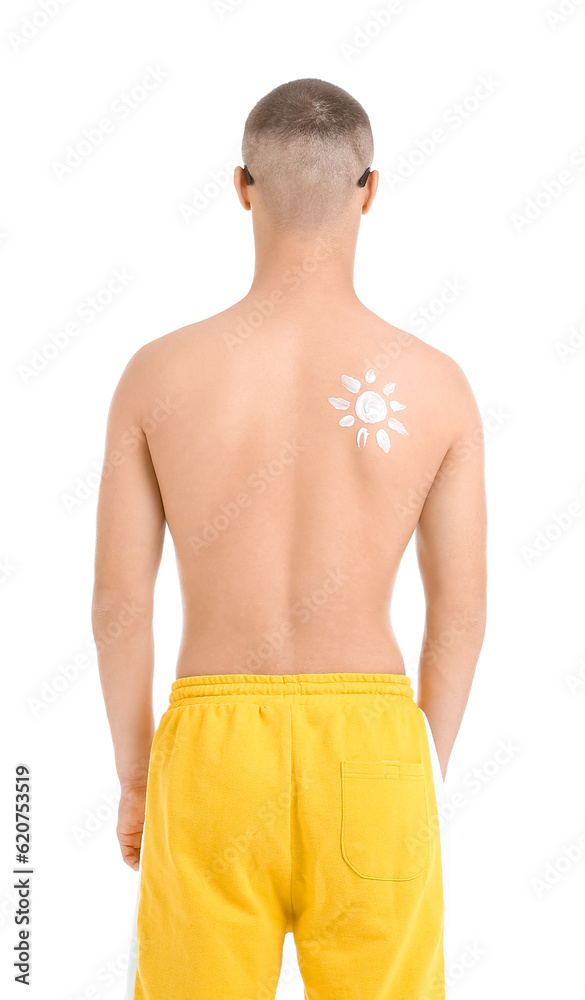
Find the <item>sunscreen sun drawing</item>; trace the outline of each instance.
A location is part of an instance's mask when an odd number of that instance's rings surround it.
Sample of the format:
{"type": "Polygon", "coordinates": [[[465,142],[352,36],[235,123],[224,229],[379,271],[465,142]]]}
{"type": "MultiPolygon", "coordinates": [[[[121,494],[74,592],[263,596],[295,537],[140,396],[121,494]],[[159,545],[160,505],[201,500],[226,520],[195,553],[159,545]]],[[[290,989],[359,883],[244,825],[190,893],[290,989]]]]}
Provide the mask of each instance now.
{"type": "MultiPolygon", "coordinates": [[[[357,395],[355,402],[355,413],[358,419],[365,424],[372,424],[381,423],[386,420],[389,406],[391,411],[395,412],[407,408],[395,400],[386,401],[378,392],[371,390],[360,392],[362,385],[360,380],[347,375],[341,375],[341,382],[348,391],[357,395]]],[[[389,435],[385,428],[379,428],[376,432],[376,440],[380,448],[386,453],[390,450],[391,444],[389,435]]],[[[408,431],[398,419],[392,416],[387,419],[387,427],[403,435],[408,435],[408,431]]],[[[347,410],[351,405],[351,401],[337,397],[329,397],[328,401],[335,408],[339,410],[347,410]]],[[[358,447],[364,447],[369,433],[367,427],[361,426],[357,433],[356,439],[358,447]]],[[[351,414],[347,414],[338,421],[341,427],[353,427],[356,418],[351,414]]],[[[364,377],[366,383],[371,384],[376,381],[376,372],[372,369],[367,370],[364,377]]],[[[390,396],[394,391],[396,383],[390,382],[383,386],[382,391],[385,396],[390,396]]]]}

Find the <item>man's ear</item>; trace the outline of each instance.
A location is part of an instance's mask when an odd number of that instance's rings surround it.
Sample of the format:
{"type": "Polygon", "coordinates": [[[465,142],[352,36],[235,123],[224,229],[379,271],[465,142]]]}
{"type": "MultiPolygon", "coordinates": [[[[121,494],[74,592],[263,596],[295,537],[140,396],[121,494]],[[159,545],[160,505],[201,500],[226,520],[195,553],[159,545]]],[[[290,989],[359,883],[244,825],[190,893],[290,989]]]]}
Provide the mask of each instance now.
{"type": "Polygon", "coordinates": [[[364,189],[366,195],[362,207],[362,214],[366,214],[370,209],[375,197],[377,191],[379,180],[379,172],[376,170],[372,170],[368,176],[364,189]]]}
{"type": "Polygon", "coordinates": [[[248,195],[248,185],[247,185],[244,171],[241,166],[236,166],[234,173],[234,185],[240,202],[245,210],[249,211],[251,208],[251,204],[248,195]]]}

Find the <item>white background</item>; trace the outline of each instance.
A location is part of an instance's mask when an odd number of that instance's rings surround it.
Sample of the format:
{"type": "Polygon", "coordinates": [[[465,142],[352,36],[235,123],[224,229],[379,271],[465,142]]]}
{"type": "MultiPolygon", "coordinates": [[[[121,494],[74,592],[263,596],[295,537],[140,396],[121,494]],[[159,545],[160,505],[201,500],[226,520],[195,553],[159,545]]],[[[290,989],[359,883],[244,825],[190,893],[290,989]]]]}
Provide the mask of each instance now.
{"type": "MultiPolygon", "coordinates": [[[[465,720],[451,760],[446,791],[452,810],[452,901],[448,964],[454,1000],[530,997],[583,1000],[585,850],[574,846],[584,836],[585,640],[582,633],[585,472],[583,453],[585,350],[584,230],[585,190],[585,124],[583,120],[585,9],[566,0],[402,1],[383,28],[371,18],[388,3],[245,0],[219,10],[209,1],[70,0],[44,21],[34,0],[4,0],[1,16],[2,76],[0,264],[4,347],[0,396],[3,407],[1,594],[3,630],[1,800],[4,817],[0,847],[0,984],[4,996],[22,996],[26,988],[13,985],[13,772],[23,760],[33,771],[33,983],[25,995],[44,1000],[122,1000],[137,875],[122,863],[115,835],[117,779],[90,635],[95,510],[107,410],[117,379],[132,354],[149,340],[221,310],[246,293],[254,268],[251,218],[241,210],[230,182],[247,112],[271,88],[296,77],[318,76],[348,89],[371,114],[381,186],[374,209],[363,221],[356,267],[356,291],[369,308],[454,356],[466,372],[486,421],[489,518],[489,626],[465,720]],[[139,84],[151,66],[167,75],[122,121],[113,111],[116,100],[139,84]],[[59,179],[66,152],[109,115],[115,129],[59,179]],[[106,287],[116,267],[132,276],[91,321],[82,316],[84,301],[106,287]],[[446,138],[401,179],[410,159],[438,128],[446,138]],[[75,320],[79,331],[56,350],[50,340],[75,320]],[[448,280],[462,289],[449,305],[439,298],[448,280]],[[473,98],[481,77],[492,80],[492,95],[473,98]],[[563,169],[572,182],[545,191],[563,169]],[[533,221],[520,220],[534,198],[533,221]]],[[[157,586],[155,715],[161,717],[172,681],[181,623],[173,552],[168,544],[157,586]]],[[[409,548],[397,585],[393,618],[410,673],[415,674],[424,607],[413,554],[409,548]]],[[[303,993],[289,936],[278,998],[300,999],[303,993]]]]}

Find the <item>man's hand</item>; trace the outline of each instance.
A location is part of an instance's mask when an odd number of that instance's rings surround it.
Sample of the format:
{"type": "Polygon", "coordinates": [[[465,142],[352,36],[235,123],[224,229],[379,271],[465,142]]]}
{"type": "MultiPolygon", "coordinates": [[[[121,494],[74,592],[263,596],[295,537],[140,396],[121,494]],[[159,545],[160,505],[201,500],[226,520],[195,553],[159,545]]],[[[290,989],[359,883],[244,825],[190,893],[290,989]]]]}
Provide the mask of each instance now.
{"type": "Polygon", "coordinates": [[[139,868],[140,853],[145,814],[146,790],[146,784],[137,786],[122,787],[121,797],[119,805],[118,815],[117,834],[124,862],[135,870],[139,868]]]}

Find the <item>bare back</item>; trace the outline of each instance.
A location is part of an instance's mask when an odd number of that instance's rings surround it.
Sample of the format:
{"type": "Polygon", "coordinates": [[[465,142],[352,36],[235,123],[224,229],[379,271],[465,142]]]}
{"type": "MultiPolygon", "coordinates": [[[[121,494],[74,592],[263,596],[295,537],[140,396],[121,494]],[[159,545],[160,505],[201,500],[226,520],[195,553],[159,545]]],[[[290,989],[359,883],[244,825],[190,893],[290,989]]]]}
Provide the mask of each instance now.
{"type": "MultiPolygon", "coordinates": [[[[480,418],[464,374],[448,356],[381,320],[357,301],[352,305],[320,302],[309,316],[277,309],[254,328],[242,326],[242,302],[206,321],[180,329],[145,346],[133,359],[119,384],[119,417],[111,417],[108,448],[121,448],[122,435],[138,425],[144,435],[146,452],[140,475],[152,485],[175,545],[183,598],[184,628],[176,676],[213,673],[404,672],[404,663],[390,621],[390,600],[401,558],[417,524],[421,535],[421,558],[441,558],[440,545],[453,545],[460,508],[447,513],[448,486],[432,506],[433,484],[445,459],[451,457],[453,488],[462,477],[473,475],[473,437],[479,453],[480,418]],[[467,441],[470,455],[456,458],[467,441]],[[426,533],[423,511],[429,510],[426,533]],[[145,463],[152,462],[153,479],[145,463]]],[[[150,517],[158,517],[154,497],[150,517]]]]}

